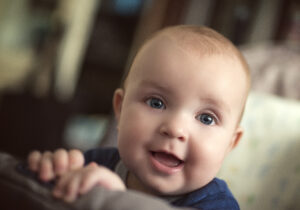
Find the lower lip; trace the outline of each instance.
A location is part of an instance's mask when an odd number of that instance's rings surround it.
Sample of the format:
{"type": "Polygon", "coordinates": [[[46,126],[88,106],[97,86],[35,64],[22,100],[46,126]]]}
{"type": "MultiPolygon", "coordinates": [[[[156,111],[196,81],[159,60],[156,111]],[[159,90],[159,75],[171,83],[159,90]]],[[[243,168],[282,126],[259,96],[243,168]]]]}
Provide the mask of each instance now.
{"type": "Polygon", "coordinates": [[[169,167],[163,164],[157,160],[155,158],[151,152],[150,153],[150,160],[154,168],[159,172],[167,175],[171,175],[176,173],[182,170],[182,169],[184,165],[182,162],[180,165],[179,165],[175,167],[169,167]]]}

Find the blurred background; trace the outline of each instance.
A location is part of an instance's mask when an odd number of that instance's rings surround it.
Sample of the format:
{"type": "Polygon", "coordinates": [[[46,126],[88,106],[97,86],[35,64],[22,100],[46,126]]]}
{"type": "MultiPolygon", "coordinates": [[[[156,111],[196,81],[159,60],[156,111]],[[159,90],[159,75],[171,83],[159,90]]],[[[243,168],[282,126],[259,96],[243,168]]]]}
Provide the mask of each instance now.
{"type": "Polygon", "coordinates": [[[24,158],[32,149],[45,150],[53,150],[59,147],[86,149],[97,146],[115,145],[116,140],[115,125],[111,103],[114,90],[118,87],[137,49],[150,34],[164,27],[179,24],[192,24],[209,26],[223,34],[241,49],[249,63],[253,80],[252,91],[270,94],[261,96],[251,93],[246,118],[243,123],[252,136],[245,136],[248,141],[242,141],[241,146],[228,166],[229,170],[223,173],[233,188],[237,185],[245,187],[241,189],[234,189],[243,206],[253,210],[265,205],[263,209],[295,209],[298,204],[289,202],[299,200],[300,190],[300,165],[299,161],[300,115],[300,5],[298,0],[0,0],[0,150],[24,158]],[[273,189],[274,184],[260,185],[261,195],[270,195],[263,190],[270,188],[272,192],[281,192],[289,186],[289,193],[285,203],[280,206],[277,199],[282,199],[283,195],[269,196],[268,208],[265,197],[257,199],[258,188],[253,189],[249,195],[249,189],[253,186],[257,186],[257,180],[269,180],[268,176],[277,177],[279,171],[284,173],[290,170],[298,184],[288,185],[287,178],[278,177],[277,183],[278,189],[273,189]],[[279,161],[265,163],[260,160],[273,160],[275,154],[279,154],[279,161]],[[252,173],[254,181],[245,186],[245,177],[250,178],[252,173]],[[281,166],[291,166],[287,170],[277,166],[279,162],[281,166]],[[250,165],[258,170],[249,172],[250,165]],[[234,161],[240,161],[238,167],[234,161]],[[268,179],[261,179],[262,174],[268,179]],[[256,167],[259,161],[261,167],[256,167]]]}
{"type": "Polygon", "coordinates": [[[101,140],[107,139],[107,131],[113,122],[111,101],[113,92],[120,84],[123,73],[126,69],[135,51],[148,35],[166,26],[178,24],[194,24],[210,26],[220,32],[241,48],[258,43],[269,43],[276,45],[283,42],[295,52],[299,52],[299,34],[300,16],[299,1],[293,0],[112,0],[0,0],[0,149],[21,157],[25,156],[31,149],[52,150],[58,147],[75,147],[85,149],[101,144],[101,140]]]}

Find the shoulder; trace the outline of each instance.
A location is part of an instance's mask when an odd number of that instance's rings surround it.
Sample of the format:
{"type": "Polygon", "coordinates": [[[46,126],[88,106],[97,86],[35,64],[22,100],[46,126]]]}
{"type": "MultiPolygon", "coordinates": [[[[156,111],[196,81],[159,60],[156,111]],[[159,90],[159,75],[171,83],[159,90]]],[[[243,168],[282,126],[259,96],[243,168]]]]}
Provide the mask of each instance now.
{"type": "Polygon", "coordinates": [[[99,164],[107,167],[113,170],[117,163],[119,162],[120,158],[119,153],[117,149],[112,147],[108,147],[106,148],[99,148],[88,150],[88,151],[84,153],[85,163],[86,164],[90,163],[91,162],[95,162],[99,164]]]}
{"type": "Polygon", "coordinates": [[[231,192],[230,191],[225,181],[222,180],[215,177],[212,181],[205,186],[199,189],[185,195],[181,197],[181,198],[174,202],[174,205],[183,206],[187,206],[201,209],[210,210],[215,210],[220,209],[224,210],[228,209],[233,210],[238,210],[240,209],[238,203],[231,192]]]}

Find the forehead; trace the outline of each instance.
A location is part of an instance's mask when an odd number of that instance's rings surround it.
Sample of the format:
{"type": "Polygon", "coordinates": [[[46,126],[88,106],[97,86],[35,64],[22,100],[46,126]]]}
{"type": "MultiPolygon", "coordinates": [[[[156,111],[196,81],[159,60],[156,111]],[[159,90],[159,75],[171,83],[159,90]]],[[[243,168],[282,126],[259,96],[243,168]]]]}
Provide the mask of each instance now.
{"type": "MultiPolygon", "coordinates": [[[[228,58],[225,59],[236,61],[236,64],[240,64],[241,68],[245,74],[247,80],[246,82],[247,88],[249,91],[251,81],[249,69],[248,65],[246,61],[240,51],[227,39],[220,34],[209,29],[206,29],[198,31],[186,30],[180,27],[172,27],[158,33],[145,43],[144,45],[138,53],[134,61],[138,60],[141,56],[142,52],[147,51],[152,48],[157,49],[157,51],[160,51],[159,47],[163,48],[172,42],[180,48],[186,53],[188,53],[192,56],[197,56],[200,58],[204,55],[214,56],[215,55],[220,55],[228,58]]],[[[126,73],[126,80],[129,73],[126,73]]],[[[176,50],[172,52],[172,53],[176,53],[176,50]]],[[[133,69],[131,67],[130,71],[133,69]]]]}
{"type": "Polygon", "coordinates": [[[150,75],[158,74],[162,75],[166,72],[172,74],[172,70],[178,75],[180,74],[188,76],[192,73],[201,76],[203,70],[210,73],[226,74],[233,71],[237,74],[243,75],[240,77],[245,77],[246,75],[240,62],[234,57],[224,53],[206,53],[206,51],[199,46],[191,46],[185,41],[178,42],[177,40],[171,39],[173,37],[161,35],[147,43],[140,51],[137,55],[131,67],[128,77],[131,78],[138,79],[137,76],[142,77],[146,77],[150,75]],[[174,70],[181,67],[182,71],[178,72],[174,70]]]}

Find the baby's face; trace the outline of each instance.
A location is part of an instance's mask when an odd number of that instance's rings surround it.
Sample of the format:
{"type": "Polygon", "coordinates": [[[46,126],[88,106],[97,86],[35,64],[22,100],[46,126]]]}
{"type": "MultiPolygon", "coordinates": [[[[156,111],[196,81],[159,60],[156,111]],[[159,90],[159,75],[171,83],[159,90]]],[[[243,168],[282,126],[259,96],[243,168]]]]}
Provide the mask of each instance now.
{"type": "Polygon", "coordinates": [[[171,39],[165,36],[161,36],[150,43],[139,53],[133,64],[124,89],[116,91],[114,101],[115,110],[118,121],[118,128],[119,134],[118,141],[121,158],[130,171],[127,181],[129,187],[158,194],[171,195],[186,193],[204,186],[214,178],[220,168],[225,156],[237,144],[242,132],[238,126],[238,121],[246,96],[246,76],[239,63],[224,55],[197,55],[182,48],[171,39]]]}

